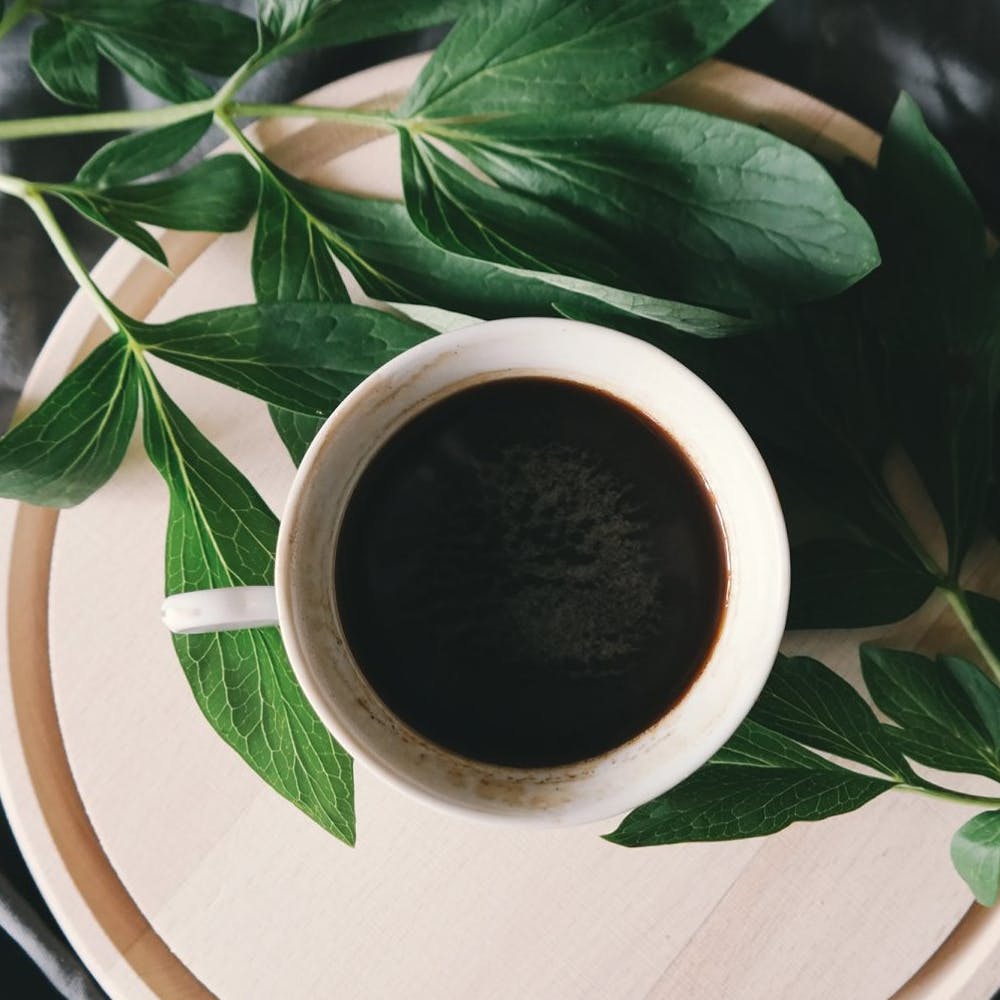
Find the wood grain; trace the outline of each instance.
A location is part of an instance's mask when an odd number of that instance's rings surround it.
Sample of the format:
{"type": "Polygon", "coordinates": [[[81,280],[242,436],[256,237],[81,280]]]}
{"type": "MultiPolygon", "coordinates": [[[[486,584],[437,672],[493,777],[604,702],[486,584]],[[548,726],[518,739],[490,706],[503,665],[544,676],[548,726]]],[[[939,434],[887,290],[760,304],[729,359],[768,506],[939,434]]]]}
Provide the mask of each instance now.
{"type": "MultiPolygon", "coordinates": [[[[19,840],[50,904],[97,977],[115,997],[342,998],[745,998],[946,1000],[987,997],[1000,970],[1000,918],[975,906],[947,861],[947,839],[966,814],[962,809],[899,794],[824,824],[801,824],[767,840],[627,852],[598,839],[611,824],[573,830],[511,833],[440,815],[401,798],[363,772],[358,775],[359,847],[348,851],[273,793],[211,732],[195,706],[158,619],[166,492],[136,443],[113,482],[84,505],[61,515],[7,504],[1,512],[0,559],[6,570],[6,647],[0,689],[0,785],[19,840]]],[[[250,299],[249,236],[165,235],[173,278],[117,245],[98,269],[102,283],[134,314],[159,319],[250,299]]],[[[815,100],[739,68],[716,62],[699,68],[657,95],[758,123],[827,155],[874,158],[878,136],[815,100]]],[[[305,177],[366,194],[398,195],[393,138],[304,120],[266,122],[258,136],[276,160],[305,177]]],[[[248,475],[277,510],[293,473],[259,403],[191,375],[161,369],[168,388],[201,427],[248,475]]],[[[32,377],[26,405],[41,399],[99,331],[85,302],[73,300],[32,377]]],[[[336,83],[310,98],[335,104],[390,104],[422,65],[417,56],[336,83]]],[[[941,605],[933,603],[891,632],[891,640],[935,647],[957,636],[941,605]]],[[[799,634],[789,646],[809,651],[855,680],[857,634],[799,634]]],[[[996,551],[981,551],[976,570],[982,587],[998,583],[996,551]]]]}

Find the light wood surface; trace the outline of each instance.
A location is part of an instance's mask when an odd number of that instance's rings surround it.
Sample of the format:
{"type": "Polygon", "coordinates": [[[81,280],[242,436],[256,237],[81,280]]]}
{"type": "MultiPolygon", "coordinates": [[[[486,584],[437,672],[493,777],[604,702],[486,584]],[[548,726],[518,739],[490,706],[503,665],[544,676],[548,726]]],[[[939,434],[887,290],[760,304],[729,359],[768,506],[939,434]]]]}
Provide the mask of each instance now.
{"type": "MultiPolygon", "coordinates": [[[[612,824],[550,832],[498,830],[434,813],[392,792],[358,768],[359,847],[346,849],[271,791],[218,739],[199,713],[158,619],[167,497],[137,442],[112,482],[82,506],[61,515],[6,503],[1,512],[0,550],[7,598],[0,606],[8,639],[0,673],[0,781],[5,805],[34,874],[73,943],[111,996],[288,1000],[387,998],[579,998],[616,998],[931,1000],[987,998],[1000,980],[1000,918],[975,906],[948,862],[948,840],[969,810],[894,793],[853,814],[819,824],[800,824],[771,839],[627,851],[598,839],[612,824]]],[[[117,245],[99,267],[100,281],[129,311],[154,320],[250,300],[249,233],[220,237],[166,234],[172,277],[117,245]]],[[[801,93],[734,67],[714,62],[666,89],[666,97],[747,119],[832,155],[874,156],[876,135],[801,93]]],[[[373,194],[399,194],[393,138],[298,120],[267,123],[258,136],[284,166],[312,180],[373,194]]],[[[293,472],[259,403],[194,376],[162,368],[167,387],[208,436],[237,463],[278,511],[293,472]]],[[[26,391],[25,408],[36,404],[101,332],[87,304],[77,298],[59,323],[26,391]]],[[[417,56],[360,74],[312,96],[332,104],[390,103],[422,64],[417,56]]],[[[933,647],[960,641],[940,606],[931,605],[897,628],[864,633],[933,647]]],[[[810,650],[855,681],[858,634],[799,634],[788,648],[810,650]]],[[[994,551],[980,551],[976,573],[983,587],[997,585],[1000,565],[994,551]]]]}

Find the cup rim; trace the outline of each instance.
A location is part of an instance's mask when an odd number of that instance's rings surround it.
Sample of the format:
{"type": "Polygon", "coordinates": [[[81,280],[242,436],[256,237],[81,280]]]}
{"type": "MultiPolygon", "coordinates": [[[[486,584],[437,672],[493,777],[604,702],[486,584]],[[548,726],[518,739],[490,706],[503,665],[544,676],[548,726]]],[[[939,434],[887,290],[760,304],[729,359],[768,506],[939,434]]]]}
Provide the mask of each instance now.
{"type": "MultiPolygon", "coordinates": [[[[752,707],[769,674],[784,628],[790,576],[787,537],[780,506],[766,466],[744,428],[725,404],[701,379],[666,353],[634,337],[597,325],[552,318],[521,317],[480,323],[435,336],[397,356],[358,385],[326,421],[307,450],[293,481],[280,527],[276,556],[275,583],[281,633],[294,673],[323,724],[351,755],[394,787],[444,811],[502,822],[547,826],[583,823],[618,815],[654,797],[692,773],[726,741],[752,707]],[[434,368],[434,364],[461,356],[465,361],[489,344],[497,347],[528,335],[534,340],[572,336],[578,346],[593,348],[599,341],[607,353],[627,352],[671,375],[669,381],[694,391],[699,403],[710,407],[723,440],[733,449],[751,482],[762,533],[769,537],[771,598],[761,606],[766,620],[740,623],[740,641],[756,645],[746,657],[746,670],[733,674],[737,686],[712,718],[712,725],[697,746],[686,746],[681,767],[652,766],[652,774],[669,771],[669,781],[648,780],[623,793],[606,795],[599,801],[573,796],[555,807],[535,809],[510,802],[506,808],[493,799],[479,807],[466,788],[451,790],[430,785],[373,750],[352,724],[351,710],[335,702],[322,678],[324,668],[314,663],[307,626],[296,600],[296,555],[305,550],[301,538],[309,529],[299,522],[318,474],[330,460],[330,444],[337,434],[348,435],[352,423],[363,422],[366,408],[434,368]]],[[[533,373],[584,382],[613,394],[659,424],[683,448],[719,506],[718,486],[690,450],[682,429],[666,423],[613,379],[578,379],[570,369],[539,372],[534,365],[519,366],[514,355],[508,367],[486,367],[479,373],[478,382],[533,373]]],[[[732,624],[733,591],[743,540],[732,535],[722,509],[718,510],[726,540],[730,595],[717,640],[691,687],[678,703],[635,740],[677,723],[694,691],[705,690],[732,624]]],[[[470,383],[449,380],[444,390],[418,399],[419,404],[397,415],[393,426],[368,447],[368,458],[360,463],[350,483],[342,486],[341,507],[345,505],[363,468],[396,429],[421,411],[470,383]]],[[[501,774],[511,782],[526,770],[542,783],[558,783],[575,765],[517,770],[468,760],[439,747],[440,754],[468,766],[501,774]]],[[[344,637],[338,637],[339,654],[352,658],[344,637]]],[[[399,731],[421,738],[403,723],[399,731]]],[[[735,507],[739,500],[727,495],[727,502],[735,507]]],[[[614,753],[594,758],[598,765],[614,753]]]]}

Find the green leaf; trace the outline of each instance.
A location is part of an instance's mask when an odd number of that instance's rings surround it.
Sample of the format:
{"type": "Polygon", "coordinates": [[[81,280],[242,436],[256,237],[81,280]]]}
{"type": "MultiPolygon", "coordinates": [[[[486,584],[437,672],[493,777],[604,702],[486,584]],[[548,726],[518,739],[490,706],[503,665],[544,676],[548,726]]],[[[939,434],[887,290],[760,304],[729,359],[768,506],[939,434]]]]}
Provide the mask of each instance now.
{"type": "Polygon", "coordinates": [[[443,248],[459,254],[530,270],[551,271],[610,282],[618,281],[634,270],[614,247],[568,217],[531,198],[487,185],[447,158],[426,140],[404,133],[400,136],[404,193],[409,214],[422,233],[443,248]]]}
{"type": "Polygon", "coordinates": [[[92,191],[85,188],[79,192],[99,209],[139,221],[172,229],[220,232],[240,231],[248,224],[255,210],[258,196],[259,180],[257,172],[239,155],[227,154],[205,160],[183,173],[166,180],[135,185],[118,185],[92,191]]]}
{"type": "Polygon", "coordinates": [[[912,771],[900,752],[886,737],[881,726],[870,707],[851,685],[819,661],[806,657],[787,658],[779,655],[763,691],[751,712],[752,719],[773,731],[817,749],[863,764],[901,780],[912,778],[912,771]]]}
{"type": "Polygon", "coordinates": [[[852,811],[893,787],[895,783],[841,768],[751,720],[746,720],[723,749],[705,766],[671,790],[631,812],[606,840],[629,847],[687,842],[741,839],[772,834],[797,821],[813,821],[852,811]]]}
{"type": "Polygon", "coordinates": [[[425,128],[464,154],[504,189],[544,201],[552,209],[577,220],[656,272],[656,294],[723,307],[743,308],[814,300],[838,293],[874,268],[879,259],[874,238],[862,216],[846,201],[826,171],[808,153],[760,129],[685,108],[652,104],[636,104],[596,110],[524,115],[459,125],[429,123],[425,128]]]}
{"type": "MultiPolygon", "coordinates": [[[[355,841],[352,763],[314,713],[295,679],[276,627],[190,636],[174,636],[175,648],[197,702],[212,726],[270,785],[327,830],[350,845],[355,841]]],[[[143,383],[144,437],[150,459],[164,477],[171,497],[166,543],[166,589],[169,594],[198,589],[272,583],[278,521],[244,477],[204,438],[154,381],[143,383]]]]}
{"type": "Polygon", "coordinates": [[[992,462],[992,432],[1000,341],[995,335],[997,315],[985,246],[985,229],[982,216],[950,157],[928,130],[915,103],[904,93],[891,114],[878,162],[876,210],[872,214],[885,261],[873,287],[880,292],[873,306],[874,320],[887,347],[891,396],[897,429],[942,519],[949,542],[949,573],[955,576],[985,516],[992,462]]]}
{"type": "Polygon", "coordinates": [[[468,0],[366,0],[362,3],[331,0],[260,0],[258,7],[261,21],[273,36],[282,41],[265,51],[265,61],[307,49],[329,46],[340,46],[367,39],[433,26],[455,19],[468,5],[468,0]]]}
{"type": "MultiPolygon", "coordinates": [[[[949,154],[929,130],[916,102],[903,91],[899,96],[892,112],[878,158],[878,172],[884,197],[907,224],[910,213],[920,210],[919,225],[910,225],[911,254],[915,256],[929,255],[934,264],[932,269],[938,289],[947,292],[972,282],[976,270],[985,266],[986,238],[984,220],[972,194],[949,154]]],[[[921,297],[927,289],[913,289],[914,295],[921,297]]]]}
{"type": "Polygon", "coordinates": [[[143,0],[124,3],[119,0],[71,0],[58,10],[60,18],[91,29],[105,37],[113,37],[127,43],[132,50],[143,50],[152,55],[170,53],[171,58],[193,69],[220,76],[231,74],[253,54],[257,46],[257,31],[253,19],[211,3],[192,0],[143,0]]]}
{"type": "Polygon", "coordinates": [[[120,70],[152,93],[174,103],[202,100],[211,96],[211,92],[207,85],[195,76],[161,44],[151,51],[117,35],[94,31],[92,35],[101,54],[120,70]]]}
{"type": "Polygon", "coordinates": [[[1000,688],[973,663],[955,656],[941,656],[938,661],[951,675],[966,694],[994,747],[1000,751],[1000,688]]]}
{"type": "Polygon", "coordinates": [[[814,540],[793,547],[791,553],[791,592],[787,627],[793,629],[830,628],[858,628],[898,621],[919,609],[937,586],[937,580],[916,561],[858,541],[843,538],[814,540]]]}
{"type": "Polygon", "coordinates": [[[464,14],[421,73],[400,109],[401,116],[455,116],[546,108],[560,109],[622,101],[650,90],[711,55],[762,10],[770,0],[493,0],[481,0],[467,6],[464,14]]]}
{"type": "Polygon", "coordinates": [[[325,422],[326,417],[316,417],[270,405],[269,412],[272,422],[289,454],[296,465],[300,464],[310,444],[325,422]]]}
{"type": "Polygon", "coordinates": [[[82,502],[109,479],[122,461],[134,430],[138,409],[138,392],[134,358],[123,336],[118,333],[100,345],[52,391],[34,411],[0,438],[0,495],[28,503],[56,507],[69,507],[82,502]]]}
{"type": "Polygon", "coordinates": [[[252,257],[252,273],[256,297],[259,302],[300,301],[349,301],[349,297],[324,237],[313,222],[284,191],[268,172],[262,172],[252,257]]]}
{"type": "Polygon", "coordinates": [[[962,826],[952,838],[950,853],[955,868],[968,885],[978,902],[984,906],[994,906],[1000,890],[1000,811],[989,811],[977,815],[962,826]]]}
{"type": "MultiPolygon", "coordinates": [[[[758,321],[706,308],[627,291],[561,275],[536,273],[530,276],[541,284],[547,284],[572,295],[550,294],[555,312],[568,318],[621,328],[624,319],[640,321],[631,333],[661,346],[663,327],[711,341],[738,336],[761,329],[758,321]],[[661,328],[650,333],[649,328],[661,328]]],[[[673,349],[675,341],[668,341],[673,349]]]]}
{"type": "Polygon", "coordinates": [[[326,417],[351,389],[382,364],[408,348],[433,336],[433,331],[384,312],[351,304],[307,302],[278,303],[238,306],[187,316],[166,324],[150,325],[131,321],[130,330],[140,344],[165,360],[268,401],[277,406],[318,417],[326,417]]]}
{"type": "Polygon", "coordinates": [[[367,295],[374,298],[417,305],[426,304],[484,318],[518,315],[550,315],[570,308],[602,310],[604,315],[640,314],[680,330],[707,337],[742,333],[756,325],[745,319],[707,309],[611,288],[602,284],[540,272],[529,272],[450,253],[425,238],[410,220],[404,207],[395,202],[357,197],[312,186],[283,175],[282,182],[305,212],[321,226],[332,250],[352,272],[367,295]]]}
{"type": "Polygon", "coordinates": [[[861,649],[862,668],[866,685],[876,705],[902,728],[886,727],[886,731],[896,742],[900,750],[913,760],[943,770],[973,773],[1000,780],[1000,751],[990,738],[979,714],[963,688],[947,669],[915,653],[886,649],[864,644],[861,649]]]}
{"type": "Polygon", "coordinates": [[[32,69],[46,89],[61,101],[90,108],[96,107],[99,99],[98,54],[94,40],[87,31],[75,25],[54,21],[48,21],[32,32],[30,58],[32,69]]]}
{"type": "Polygon", "coordinates": [[[107,231],[129,242],[162,266],[167,267],[168,263],[165,253],[156,239],[128,216],[116,210],[85,191],[58,190],[58,196],[85,217],[107,231]]]}
{"type": "Polygon", "coordinates": [[[840,769],[838,765],[818,756],[797,743],[748,717],[737,729],[731,738],[710,760],[706,766],[725,765],[753,768],[771,768],[775,769],[794,768],[834,771],[840,769]]]}
{"type": "Polygon", "coordinates": [[[212,125],[212,114],[205,114],[170,125],[126,135],[105,145],[81,167],[76,177],[76,183],[87,187],[100,189],[109,186],[129,183],[171,166],[195,146],[212,125]]]}

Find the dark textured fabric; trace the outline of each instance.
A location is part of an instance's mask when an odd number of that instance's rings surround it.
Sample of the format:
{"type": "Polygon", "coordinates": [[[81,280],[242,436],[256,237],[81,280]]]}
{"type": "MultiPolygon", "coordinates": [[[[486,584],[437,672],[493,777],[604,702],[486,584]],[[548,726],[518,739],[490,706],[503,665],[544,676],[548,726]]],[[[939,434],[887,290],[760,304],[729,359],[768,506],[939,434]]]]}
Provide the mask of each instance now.
{"type": "MultiPolygon", "coordinates": [[[[971,183],[995,231],[1000,224],[1000,0],[870,0],[779,0],[723,52],[724,57],[791,83],[881,130],[900,88],[912,93],[971,183]]],[[[28,212],[12,199],[0,197],[0,427],[8,420],[25,377],[46,336],[75,287],[28,212]]],[[[0,934],[0,995],[37,1000],[65,995],[84,1000],[96,995],[84,971],[73,963],[56,926],[37,893],[6,827],[0,827],[0,911],[61,984],[55,989],[12,940],[0,934]]],[[[337,77],[433,44],[434,35],[423,34],[353,46],[346,50],[309,54],[272,66],[244,92],[248,99],[277,101],[291,99],[337,77]]],[[[42,180],[67,180],[105,137],[85,137],[0,144],[0,171],[42,180]]],[[[28,66],[26,30],[0,41],[0,118],[58,113],[64,109],[35,82],[28,66]]],[[[109,243],[104,233],[70,214],[60,214],[72,240],[88,264],[94,263],[109,243]]],[[[105,107],[144,107],[155,101],[137,87],[108,73],[103,81],[105,107]]],[[[252,12],[251,0],[229,0],[224,5],[252,12]]],[[[205,140],[210,145],[220,141],[214,130],[205,140]]]]}

